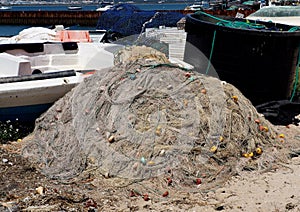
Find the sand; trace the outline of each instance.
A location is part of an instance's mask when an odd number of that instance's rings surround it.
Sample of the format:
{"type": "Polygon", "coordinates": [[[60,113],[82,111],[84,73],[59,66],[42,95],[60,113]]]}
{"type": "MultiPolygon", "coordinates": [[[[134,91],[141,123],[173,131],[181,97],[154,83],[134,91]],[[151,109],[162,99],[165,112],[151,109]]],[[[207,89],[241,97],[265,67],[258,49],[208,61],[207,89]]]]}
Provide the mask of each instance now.
{"type": "MultiPolygon", "coordinates": [[[[151,198],[146,202],[142,195],[130,196],[130,189],[125,187],[123,188],[117,188],[113,185],[109,186],[108,180],[103,177],[97,179],[90,175],[86,180],[70,182],[66,184],[56,180],[51,180],[43,176],[31,163],[20,156],[22,142],[12,142],[11,144],[1,144],[0,179],[0,211],[103,211],[261,211],[300,211],[300,194],[299,190],[300,180],[300,158],[296,155],[290,159],[288,163],[283,164],[274,169],[263,172],[253,171],[245,171],[237,176],[233,177],[222,186],[207,192],[196,192],[172,193],[165,197],[155,198],[151,198]]],[[[286,145],[292,146],[300,141],[300,126],[289,125],[289,128],[282,126],[275,127],[286,135],[286,145]]],[[[198,185],[199,191],[201,190],[201,185],[198,185]]]]}

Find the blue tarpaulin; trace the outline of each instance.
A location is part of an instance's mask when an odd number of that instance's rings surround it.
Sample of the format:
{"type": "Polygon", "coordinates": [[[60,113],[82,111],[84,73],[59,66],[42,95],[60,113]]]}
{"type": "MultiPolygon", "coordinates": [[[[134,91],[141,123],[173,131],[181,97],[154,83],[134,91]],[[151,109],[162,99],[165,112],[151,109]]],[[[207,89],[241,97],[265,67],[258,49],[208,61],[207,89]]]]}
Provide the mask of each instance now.
{"type": "Polygon", "coordinates": [[[143,23],[148,23],[144,25],[148,28],[163,26],[170,27],[175,27],[177,23],[184,15],[178,12],[167,12],[145,11],[140,10],[138,7],[128,4],[118,4],[111,9],[103,13],[99,18],[96,29],[107,30],[113,32],[119,33],[123,36],[127,36],[141,33],[143,29],[143,23]]]}

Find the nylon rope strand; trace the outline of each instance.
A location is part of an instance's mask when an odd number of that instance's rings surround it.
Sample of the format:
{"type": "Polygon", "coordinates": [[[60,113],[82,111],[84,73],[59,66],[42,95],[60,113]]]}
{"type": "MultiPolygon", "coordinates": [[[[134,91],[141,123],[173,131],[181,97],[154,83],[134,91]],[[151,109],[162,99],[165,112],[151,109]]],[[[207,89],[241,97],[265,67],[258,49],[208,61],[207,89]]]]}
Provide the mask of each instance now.
{"type": "Polygon", "coordinates": [[[201,11],[200,11],[195,14],[201,14],[211,18],[218,21],[217,25],[223,24],[221,25],[233,28],[237,28],[254,29],[265,29],[266,27],[266,26],[262,24],[252,23],[248,21],[247,22],[237,21],[231,21],[220,18],[217,17],[201,11]]]}
{"type": "MultiPolygon", "coordinates": [[[[300,50],[298,52],[298,61],[296,67],[295,81],[294,84],[292,94],[290,100],[290,102],[292,102],[296,92],[297,88],[297,86],[299,78],[299,73],[300,57],[300,50]]],[[[293,27],[288,31],[290,32],[294,32],[299,30],[300,28],[296,26],[294,27],[293,27]]],[[[300,45],[299,44],[299,49],[300,49],[300,45]]]]}
{"type": "Polygon", "coordinates": [[[208,63],[206,71],[206,74],[207,76],[211,65],[211,61],[214,48],[215,42],[216,32],[216,28],[214,31],[212,42],[210,54],[208,63]]]}
{"type": "Polygon", "coordinates": [[[290,102],[292,102],[296,92],[298,81],[299,77],[299,73],[300,57],[300,46],[299,44],[298,57],[298,61],[296,67],[295,81],[294,84],[292,94],[290,100],[290,102]]]}
{"type": "MultiPolygon", "coordinates": [[[[220,25],[234,28],[240,28],[257,29],[261,29],[265,28],[265,26],[260,24],[252,23],[246,23],[239,21],[228,21],[214,16],[201,11],[200,11],[196,13],[198,14],[202,14],[209,17],[219,21],[216,25],[220,25]]],[[[208,75],[209,70],[211,66],[211,62],[212,56],[214,49],[215,42],[216,36],[216,28],[214,31],[211,48],[208,64],[206,70],[206,75],[208,75]]]]}

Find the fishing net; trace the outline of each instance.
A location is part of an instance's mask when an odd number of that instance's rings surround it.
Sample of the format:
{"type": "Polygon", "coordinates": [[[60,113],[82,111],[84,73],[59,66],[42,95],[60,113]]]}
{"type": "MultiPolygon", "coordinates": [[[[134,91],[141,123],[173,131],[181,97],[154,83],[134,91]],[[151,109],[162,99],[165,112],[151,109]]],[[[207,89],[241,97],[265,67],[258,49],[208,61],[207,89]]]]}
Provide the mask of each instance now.
{"type": "Polygon", "coordinates": [[[148,28],[155,27],[163,26],[170,27],[176,27],[177,23],[183,16],[181,13],[175,12],[166,12],[144,11],[140,10],[139,8],[133,5],[127,4],[117,4],[111,9],[102,14],[99,18],[97,25],[97,29],[107,30],[112,33],[117,33],[123,36],[127,36],[142,33],[147,25],[148,28]]]}
{"type": "Polygon", "coordinates": [[[284,161],[287,157],[286,153],[278,155],[274,148],[283,146],[272,126],[264,118],[260,117],[250,102],[234,87],[213,77],[191,72],[171,64],[163,54],[151,48],[142,46],[128,47],[116,55],[117,63],[113,68],[99,71],[75,88],[64,97],[58,101],[44,114],[37,120],[34,132],[24,140],[23,155],[38,163],[44,174],[50,177],[65,180],[73,178],[88,170],[110,178],[116,186],[120,179],[126,182],[170,176],[178,189],[190,188],[196,178],[201,177],[203,182],[203,188],[215,185],[226,180],[231,176],[243,170],[265,170],[270,168],[275,162],[284,161]]]}

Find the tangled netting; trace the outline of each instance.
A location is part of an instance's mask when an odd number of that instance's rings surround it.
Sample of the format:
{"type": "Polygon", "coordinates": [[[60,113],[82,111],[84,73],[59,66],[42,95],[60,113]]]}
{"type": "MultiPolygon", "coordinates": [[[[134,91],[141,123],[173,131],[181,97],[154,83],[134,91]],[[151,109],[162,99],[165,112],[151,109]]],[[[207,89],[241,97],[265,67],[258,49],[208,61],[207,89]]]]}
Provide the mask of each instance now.
{"type": "Polygon", "coordinates": [[[226,179],[241,170],[265,170],[271,167],[274,163],[285,160],[287,155],[278,153],[274,150],[283,146],[269,122],[259,116],[252,104],[234,87],[215,78],[187,71],[169,63],[167,58],[161,53],[149,47],[133,47],[121,51],[116,56],[116,61],[120,61],[113,68],[99,71],[79,85],[59,101],[37,120],[34,132],[25,139],[23,155],[36,160],[41,166],[44,173],[51,178],[68,179],[78,175],[88,168],[94,167],[96,172],[106,176],[134,180],[142,180],[169,174],[172,169],[172,176],[179,185],[186,186],[195,178],[200,177],[208,184],[226,179]]]}
{"type": "Polygon", "coordinates": [[[101,29],[107,30],[113,32],[117,32],[123,36],[127,36],[136,34],[140,34],[144,29],[145,27],[150,28],[162,26],[171,27],[176,27],[179,20],[184,17],[182,13],[176,12],[167,12],[145,11],[140,10],[138,7],[128,4],[117,4],[111,9],[102,14],[99,18],[96,28],[101,29]]]}

